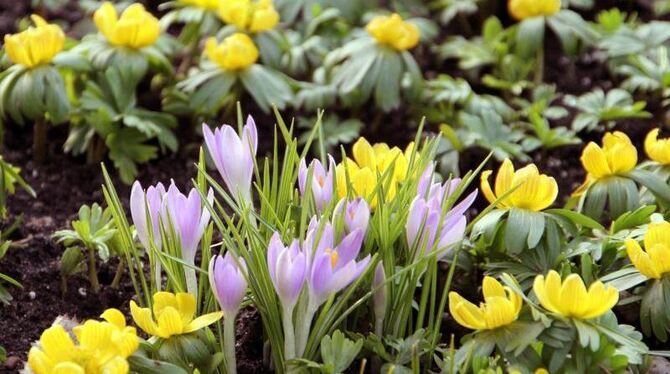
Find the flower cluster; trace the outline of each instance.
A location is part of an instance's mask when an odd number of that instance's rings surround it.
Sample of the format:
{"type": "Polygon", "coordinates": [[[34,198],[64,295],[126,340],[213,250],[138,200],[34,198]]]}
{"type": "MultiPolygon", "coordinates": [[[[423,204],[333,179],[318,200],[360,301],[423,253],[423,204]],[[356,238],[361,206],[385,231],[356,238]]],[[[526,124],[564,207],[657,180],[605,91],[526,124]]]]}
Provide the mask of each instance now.
{"type": "Polygon", "coordinates": [[[101,316],[105,321],[89,320],[73,328],[72,333],[76,338],[76,342],[62,324],[56,324],[44,331],[41,336],[38,345],[31,348],[28,357],[28,365],[35,374],[66,373],[128,373],[129,365],[126,359],[138,349],[139,341],[135,328],[126,326],[125,318],[121,312],[115,309],[108,309],[101,316]]]}

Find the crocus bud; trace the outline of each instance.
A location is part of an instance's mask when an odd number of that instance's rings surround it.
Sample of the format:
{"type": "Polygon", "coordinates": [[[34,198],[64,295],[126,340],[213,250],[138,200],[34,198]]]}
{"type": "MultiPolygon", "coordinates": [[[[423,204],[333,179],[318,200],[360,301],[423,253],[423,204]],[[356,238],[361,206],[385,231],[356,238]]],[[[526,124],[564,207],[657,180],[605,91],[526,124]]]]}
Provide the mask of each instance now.
{"type": "Polygon", "coordinates": [[[278,233],[276,231],[269,242],[268,249],[268,254],[267,258],[270,276],[276,291],[282,303],[285,308],[293,308],[301,291],[306,277],[306,258],[304,254],[300,249],[299,241],[295,240],[289,247],[284,246],[278,233]]]}
{"type": "MultiPolygon", "coordinates": [[[[192,189],[187,196],[181,193],[173,180],[163,200],[163,205],[161,211],[161,217],[164,227],[172,227],[180,241],[183,259],[191,264],[194,260],[198,245],[210,220],[210,212],[202,206],[200,195],[196,189],[192,189]]],[[[208,200],[211,205],[213,202],[213,192],[210,188],[208,195],[208,200]]]]}
{"type": "Polygon", "coordinates": [[[362,197],[358,197],[348,203],[344,197],[339,203],[335,210],[335,215],[345,215],[343,216],[346,231],[350,233],[357,229],[359,229],[365,233],[367,232],[368,225],[370,217],[370,208],[367,202],[362,197]]]}
{"type": "Polygon", "coordinates": [[[380,261],[377,266],[375,270],[373,281],[373,307],[376,319],[380,320],[384,319],[386,313],[387,299],[387,288],[385,284],[386,278],[384,270],[383,261],[380,261]]]}
{"type": "Polygon", "coordinates": [[[439,255],[438,259],[447,255],[444,251],[461,240],[464,235],[467,222],[465,213],[474,201],[477,195],[477,191],[473,192],[460,203],[452,207],[447,213],[443,214],[442,204],[445,200],[445,196],[451,195],[456,189],[461,180],[453,180],[442,184],[433,184],[427,196],[417,195],[411,205],[406,228],[406,236],[408,247],[415,250],[415,256],[424,255],[429,249],[444,252],[439,255]]]}
{"type": "Polygon", "coordinates": [[[237,134],[231,126],[225,125],[212,131],[207,125],[203,123],[203,132],[207,148],[229,191],[238,203],[244,202],[250,206],[252,202],[251,191],[255,156],[257,149],[257,130],[253,118],[249,116],[241,134],[237,134]]]}
{"type": "Polygon", "coordinates": [[[319,160],[315,159],[310,163],[310,167],[312,170],[312,178],[310,182],[307,180],[309,171],[304,158],[300,160],[298,179],[299,188],[301,195],[305,195],[307,188],[307,183],[311,182],[311,192],[312,195],[316,204],[317,209],[320,213],[329,204],[333,197],[333,181],[335,169],[335,161],[329,154],[329,167],[327,171],[319,160]]]}
{"type": "Polygon", "coordinates": [[[246,293],[247,285],[245,274],[247,272],[245,260],[241,258],[235,259],[229,251],[225,256],[215,256],[211,259],[209,267],[209,274],[210,286],[224,313],[225,318],[230,318],[235,316],[246,293]]]}
{"type": "Polygon", "coordinates": [[[154,245],[159,250],[162,245],[159,222],[160,211],[163,197],[166,193],[163,183],[159,183],[155,186],[151,186],[145,191],[137,180],[133,185],[131,190],[130,203],[131,216],[137,232],[140,242],[147,251],[150,249],[150,229],[154,245]]]}

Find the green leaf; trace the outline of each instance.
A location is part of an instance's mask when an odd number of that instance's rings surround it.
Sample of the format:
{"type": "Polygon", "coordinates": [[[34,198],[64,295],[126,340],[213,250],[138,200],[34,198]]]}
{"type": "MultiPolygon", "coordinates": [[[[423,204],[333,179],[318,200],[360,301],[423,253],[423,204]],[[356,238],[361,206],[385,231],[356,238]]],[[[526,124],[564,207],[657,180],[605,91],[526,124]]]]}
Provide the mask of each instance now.
{"type": "Polygon", "coordinates": [[[506,222],[506,226],[504,235],[505,245],[509,253],[516,254],[521,253],[526,248],[531,227],[534,216],[528,211],[523,209],[511,208],[506,222]]]}
{"type": "Polygon", "coordinates": [[[363,345],[363,339],[359,339],[355,342],[346,338],[344,334],[340,330],[336,330],[331,336],[325,336],[321,342],[321,354],[324,364],[331,366],[335,373],[343,373],[352,363],[360,351],[363,345]]]}
{"type": "Polygon", "coordinates": [[[135,354],[127,358],[132,372],[137,372],[141,374],[189,374],[188,372],[180,367],[167,362],[163,362],[155,360],[152,360],[146,357],[135,354]]]}
{"type": "Polygon", "coordinates": [[[517,50],[519,55],[526,58],[534,56],[537,50],[543,48],[543,44],[545,31],[545,18],[542,16],[525,19],[518,24],[518,28],[516,35],[517,50]]]}

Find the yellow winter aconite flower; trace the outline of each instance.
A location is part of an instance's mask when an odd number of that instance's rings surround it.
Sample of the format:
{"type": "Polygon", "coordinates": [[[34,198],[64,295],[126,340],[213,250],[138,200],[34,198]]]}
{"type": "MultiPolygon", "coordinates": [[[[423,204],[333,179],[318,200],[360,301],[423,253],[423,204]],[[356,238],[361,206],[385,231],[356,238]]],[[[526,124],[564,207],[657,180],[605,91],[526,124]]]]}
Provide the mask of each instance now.
{"type": "Polygon", "coordinates": [[[219,8],[220,0],[179,0],[182,4],[196,7],[208,10],[216,10],[219,8]]]}
{"type": "Polygon", "coordinates": [[[560,275],[555,271],[551,270],[546,277],[542,275],[538,275],[535,279],[533,289],[541,305],[549,311],[565,317],[570,317],[584,320],[599,317],[608,311],[618,302],[619,294],[618,290],[611,286],[606,286],[600,281],[593,282],[588,290],[579,275],[575,274],[571,274],[562,282],[560,275]]]}
{"type": "Polygon", "coordinates": [[[143,5],[138,3],[133,4],[126,8],[119,18],[114,6],[109,2],[105,2],[94,14],[93,19],[98,29],[112,45],[121,46],[137,49],[143,48],[154,44],[160,35],[160,28],[158,19],[150,13],[146,11],[143,5]]]}
{"type": "MultiPolygon", "coordinates": [[[[408,145],[408,150],[404,153],[397,147],[390,148],[387,144],[383,143],[372,145],[364,138],[360,138],[353,146],[353,155],[354,159],[346,158],[344,162],[337,165],[336,170],[337,189],[340,197],[346,197],[348,192],[347,177],[352,185],[354,195],[368,198],[375,192],[378,181],[378,175],[384,178],[385,196],[386,202],[394,198],[398,182],[404,181],[407,173],[412,144],[408,145]],[[384,174],[393,166],[393,174],[389,176],[384,174]]],[[[377,197],[375,196],[370,203],[373,207],[377,205],[377,197]]]]}
{"type": "Polygon", "coordinates": [[[35,374],[50,374],[54,373],[65,374],[128,374],[129,368],[126,358],[136,351],[139,345],[139,341],[134,328],[125,326],[125,319],[119,310],[109,309],[102,316],[106,321],[89,320],[73,329],[77,344],[72,339],[70,335],[62,325],[55,325],[45,330],[40,337],[39,346],[31,348],[28,358],[28,365],[35,374]]]}
{"type": "Polygon", "coordinates": [[[670,272],[670,223],[665,222],[653,223],[650,224],[644,237],[644,251],[636,241],[628,238],[625,242],[628,256],[633,264],[638,270],[642,274],[649,278],[659,279],[665,274],[670,272]]]}
{"type": "Polygon", "coordinates": [[[508,0],[508,11],[512,17],[518,20],[539,16],[547,16],[558,12],[561,8],[561,0],[508,0]]]}
{"type": "Polygon", "coordinates": [[[580,159],[584,168],[587,172],[590,179],[595,180],[618,174],[625,173],[635,168],[637,161],[637,151],[635,147],[631,142],[627,135],[622,132],[607,132],[603,138],[603,145],[602,147],[591,141],[584,149],[580,159]]]}
{"type": "Polygon", "coordinates": [[[414,47],[418,44],[420,37],[420,31],[418,27],[411,23],[405,21],[397,14],[395,13],[389,16],[378,16],[374,18],[367,24],[366,29],[368,33],[376,39],[378,43],[389,46],[400,51],[410,49],[414,47]]]}
{"type": "Polygon", "coordinates": [[[488,201],[492,203],[511,189],[517,187],[514,191],[498,203],[498,208],[515,208],[526,209],[534,211],[540,211],[550,206],[555,200],[558,193],[558,187],[554,178],[540,173],[534,163],[515,171],[512,163],[509,159],[505,159],[498,171],[495,181],[494,192],[489,183],[489,177],[492,173],[491,169],[481,173],[481,189],[488,201]]]}
{"type": "Polygon", "coordinates": [[[480,303],[479,307],[466,300],[457,293],[453,291],[449,293],[449,306],[450,312],[454,319],[461,325],[467,328],[475,330],[489,330],[510,324],[516,320],[522,306],[522,300],[521,296],[508,287],[502,285],[494,278],[486,276],[483,281],[482,289],[483,287],[484,302],[480,303]]]}
{"type": "Polygon", "coordinates": [[[220,17],[225,23],[235,25],[238,29],[255,33],[269,30],[273,28],[278,24],[280,17],[271,0],[226,0],[220,2],[218,13],[220,17]]]}
{"type": "Polygon", "coordinates": [[[211,313],[195,318],[196,305],[196,301],[194,296],[188,293],[179,293],[159,292],[153,295],[153,317],[152,312],[149,308],[141,308],[132,300],[130,304],[132,316],[137,326],[150,335],[166,339],[174,335],[184,334],[196,331],[205,327],[217,321],[223,317],[223,312],[217,312],[211,313]]]}
{"type": "Polygon", "coordinates": [[[659,163],[663,165],[670,165],[670,138],[658,139],[659,129],[654,129],[649,132],[645,139],[644,145],[646,153],[650,159],[659,163]]]}
{"type": "Polygon", "coordinates": [[[51,62],[55,55],[59,53],[63,48],[65,39],[65,35],[60,27],[54,24],[48,24],[44,19],[37,15],[32,15],[31,18],[36,27],[30,27],[24,31],[16,34],[7,34],[4,38],[6,54],[13,63],[23,65],[30,68],[51,62]]]}
{"type": "Polygon", "coordinates": [[[211,37],[206,41],[205,54],[209,59],[219,65],[222,69],[227,71],[242,70],[253,64],[258,60],[259,52],[253,41],[248,35],[240,33],[236,33],[225,38],[221,44],[217,44],[216,39],[211,37]]]}

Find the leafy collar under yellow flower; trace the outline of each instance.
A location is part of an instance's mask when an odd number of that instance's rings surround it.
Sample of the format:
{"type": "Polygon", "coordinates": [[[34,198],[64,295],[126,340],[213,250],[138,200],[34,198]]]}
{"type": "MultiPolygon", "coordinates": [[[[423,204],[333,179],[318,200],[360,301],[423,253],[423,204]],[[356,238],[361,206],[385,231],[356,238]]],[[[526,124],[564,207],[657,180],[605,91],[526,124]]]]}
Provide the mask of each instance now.
{"type": "Polygon", "coordinates": [[[137,326],[150,335],[166,339],[174,335],[186,334],[203,328],[217,321],[223,317],[223,312],[217,312],[211,313],[195,318],[196,306],[196,301],[194,296],[188,293],[179,293],[159,292],[153,295],[153,317],[152,312],[149,308],[141,308],[132,300],[130,304],[132,316],[137,326]]]}
{"type": "Polygon", "coordinates": [[[158,19],[148,12],[147,12],[142,4],[136,3],[131,5],[125,9],[119,18],[114,6],[109,2],[105,2],[94,14],[93,19],[99,31],[103,34],[110,44],[117,46],[122,46],[134,49],[140,49],[154,44],[160,35],[160,27],[158,19]]]}
{"type": "Polygon", "coordinates": [[[32,15],[31,18],[36,27],[30,27],[24,31],[16,34],[7,34],[4,38],[6,54],[13,63],[23,65],[30,68],[50,63],[53,59],[64,47],[65,36],[62,30],[58,25],[52,24],[48,24],[44,19],[37,15],[32,15]]]}
{"type": "Polygon", "coordinates": [[[31,348],[28,358],[28,364],[31,370],[36,374],[69,373],[90,373],[123,374],[128,373],[129,367],[126,358],[135,352],[139,345],[139,340],[133,327],[126,326],[125,319],[119,310],[109,308],[102,316],[105,321],[90,320],[74,328],[73,333],[77,341],[77,345],[62,325],[58,324],[46,329],[41,335],[38,346],[31,348]]]}
{"type": "Polygon", "coordinates": [[[414,47],[418,44],[420,37],[420,33],[419,28],[415,25],[405,21],[398,14],[394,13],[388,16],[378,16],[372,19],[366,27],[367,32],[379,43],[393,48],[400,51],[410,49],[414,47]]]}
{"type": "Polygon", "coordinates": [[[453,291],[449,293],[449,307],[452,317],[461,325],[467,328],[475,330],[486,330],[495,329],[509,324],[515,321],[518,317],[522,304],[522,300],[521,296],[508,287],[502,285],[494,278],[486,276],[482,284],[484,298],[484,302],[480,303],[479,307],[466,300],[457,293],[453,291]]]}
{"type": "Polygon", "coordinates": [[[546,275],[538,275],[534,281],[533,290],[541,305],[546,309],[561,316],[583,320],[599,317],[611,309],[618,302],[619,294],[618,290],[611,286],[606,286],[600,281],[593,282],[588,290],[580,276],[576,274],[570,274],[564,281],[556,271],[552,270],[546,275]]]}
{"type": "Polygon", "coordinates": [[[496,204],[500,208],[515,208],[526,209],[534,211],[540,211],[550,206],[556,199],[558,192],[558,187],[554,178],[540,173],[534,163],[515,171],[512,163],[509,159],[505,159],[499,169],[495,180],[494,193],[489,183],[489,177],[492,173],[491,169],[481,173],[481,189],[488,201],[492,203],[512,189],[516,189],[496,204]]]}
{"type": "Polygon", "coordinates": [[[636,241],[630,238],[625,241],[628,257],[641,274],[649,278],[659,279],[665,274],[670,273],[670,223],[664,221],[650,224],[644,236],[644,251],[636,241]]]}

